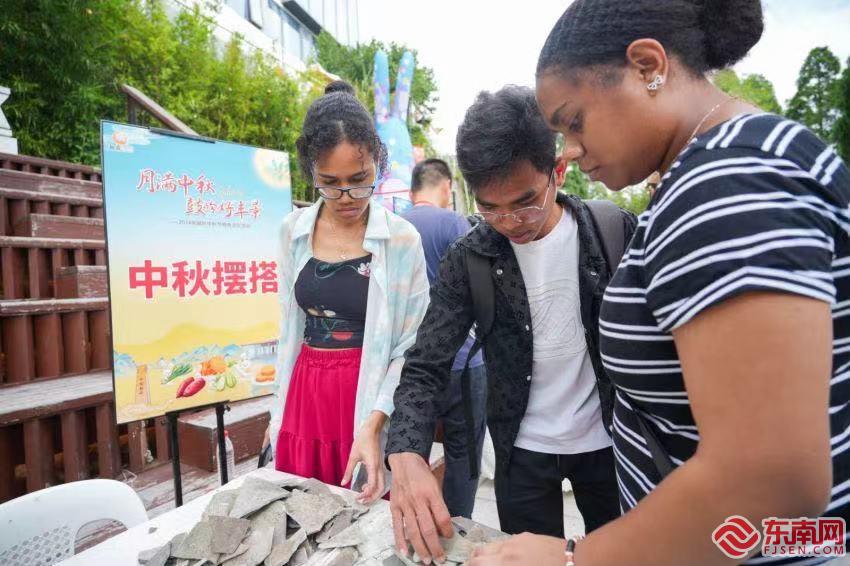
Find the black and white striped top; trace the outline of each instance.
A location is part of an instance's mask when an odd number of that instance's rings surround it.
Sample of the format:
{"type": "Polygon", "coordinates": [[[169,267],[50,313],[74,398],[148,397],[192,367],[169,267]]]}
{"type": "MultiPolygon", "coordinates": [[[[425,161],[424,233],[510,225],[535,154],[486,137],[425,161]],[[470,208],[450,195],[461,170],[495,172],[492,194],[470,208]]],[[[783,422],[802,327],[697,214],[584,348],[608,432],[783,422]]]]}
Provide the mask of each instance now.
{"type": "MultiPolygon", "coordinates": [[[[771,114],[740,115],[708,131],[688,145],[665,176],[648,210],[641,215],[632,243],[605,294],[600,319],[602,359],[617,389],[613,427],[614,445],[622,509],[629,510],[658,484],[659,476],[634,415],[639,410],[677,466],[694,454],[699,441],[671,332],[711,306],[747,291],[766,290],[802,295],[831,303],[834,323],[834,359],[830,406],[834,484],[827,516],[841,516],[850,522],[850,210],[850,172],[837,154],[803,126],[771,114]]],[[[819,560],[756,557],[747,563],[808,564],[819,560]]]]}

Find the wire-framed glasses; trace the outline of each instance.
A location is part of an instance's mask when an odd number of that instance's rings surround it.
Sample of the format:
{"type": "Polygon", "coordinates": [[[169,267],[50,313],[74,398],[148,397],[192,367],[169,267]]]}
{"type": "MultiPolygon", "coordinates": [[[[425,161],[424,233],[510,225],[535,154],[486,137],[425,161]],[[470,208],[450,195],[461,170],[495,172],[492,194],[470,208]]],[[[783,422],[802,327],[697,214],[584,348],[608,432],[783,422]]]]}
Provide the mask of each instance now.
{"type": "Polygon", "coordinates": [[[508,213],[483,212],[479,210],[478,214],[490,224],[502,223],[506,220],[511,220],[515,223],[520,224],[532,224],[542,219],[545,215],[545,207],[548,200],[548,196],[553,184],[553,169],[548,178],[546,191],[543,202],[541,206],[530,206],[521,208],[508,213]]]}

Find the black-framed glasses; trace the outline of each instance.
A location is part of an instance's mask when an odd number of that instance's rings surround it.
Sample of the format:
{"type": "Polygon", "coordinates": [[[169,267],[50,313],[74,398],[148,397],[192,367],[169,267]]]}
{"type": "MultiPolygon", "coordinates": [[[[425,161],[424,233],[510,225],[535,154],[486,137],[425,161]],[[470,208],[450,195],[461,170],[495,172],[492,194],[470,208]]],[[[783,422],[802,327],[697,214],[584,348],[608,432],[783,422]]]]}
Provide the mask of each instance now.
{"type": "Polygon", "coordinates": [[[546,191],[544,196],[544,200],[541,206],[532,206],[524,207],[508,213],[500,213],[479,211],[478,214],[491,225],[499,223],[509,219],[518,224],[532,224],[542,219],[545,214],[545,207],[548,200],[548,194],[554,184],[553,182],[554,167],[548,178],[546,191]]]}
{"type": "Polygon", "coordinates": [[[324,199],[335,200],[341,199],[344,193],[348,193],[349,197],[356,200],[370,198],[375,190],[376,185],[369,185],[367,186],[361,186],[341,188],[333,187],[316,186],[314,187],[324,199]]]}

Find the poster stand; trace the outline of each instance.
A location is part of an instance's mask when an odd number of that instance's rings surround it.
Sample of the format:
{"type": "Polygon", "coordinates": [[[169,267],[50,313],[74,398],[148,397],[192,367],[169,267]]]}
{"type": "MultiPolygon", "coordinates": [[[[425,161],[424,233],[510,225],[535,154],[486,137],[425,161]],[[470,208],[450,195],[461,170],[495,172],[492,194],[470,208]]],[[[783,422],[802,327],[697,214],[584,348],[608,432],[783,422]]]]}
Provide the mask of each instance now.
{"type": "Polygon", "coordinates": [[[230,410],[227,400],[205,405],[167,412],[165,414],[168,420],[175,496],[175,506],[180,507],[183,503],[182,480],[180,468],[178,425],[178,418],[182,413],[193,412],[214,407],[216,412],[217,430],[218,458],[222,486],[229,482],[226,460],[225,433],[224,428],[224,412],[230,410]]]}

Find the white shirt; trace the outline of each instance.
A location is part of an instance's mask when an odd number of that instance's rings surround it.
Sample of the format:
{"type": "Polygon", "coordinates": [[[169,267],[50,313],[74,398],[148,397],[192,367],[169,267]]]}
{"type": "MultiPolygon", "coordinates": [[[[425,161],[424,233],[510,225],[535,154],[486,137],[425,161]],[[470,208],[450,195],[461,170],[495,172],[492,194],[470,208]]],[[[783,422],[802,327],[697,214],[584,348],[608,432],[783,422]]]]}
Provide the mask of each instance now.
{"type": "Polygon", "coordinates": [[[549,454],[574,454],[595,451],[613,445],[604,427],[596,380],[585,338],[585,333],[580,314],[580,299],[578,279],[579,246],[577,226],[568,211],[564,211],[558,224],[543,238],[522,245],[511,243],[519,264],[526,288],[531,314],[533,334],[533,362],[529,401],[515,444],[517,448],[549,454]]]}

